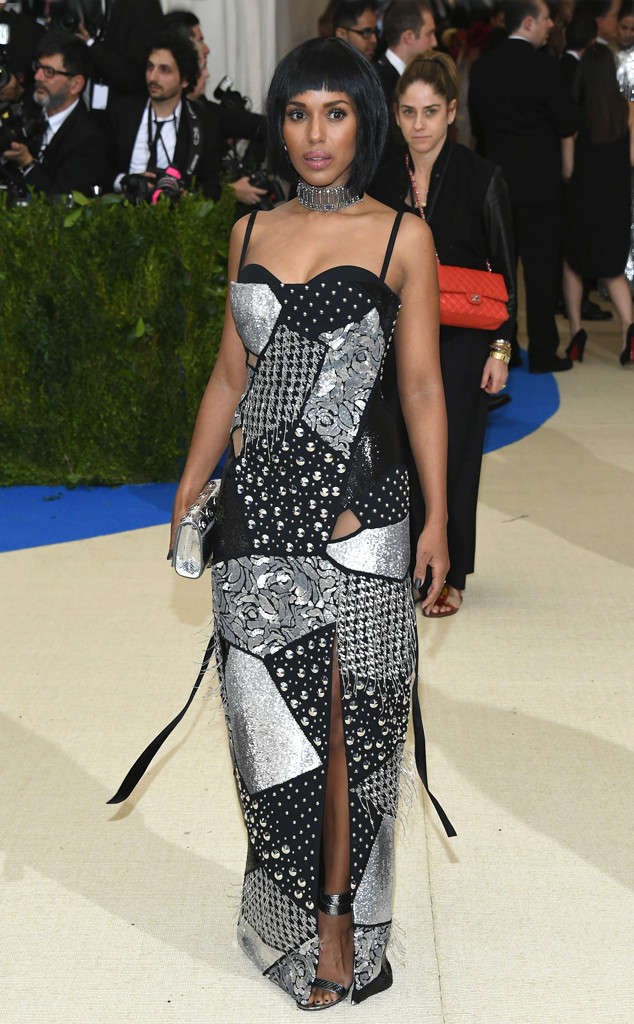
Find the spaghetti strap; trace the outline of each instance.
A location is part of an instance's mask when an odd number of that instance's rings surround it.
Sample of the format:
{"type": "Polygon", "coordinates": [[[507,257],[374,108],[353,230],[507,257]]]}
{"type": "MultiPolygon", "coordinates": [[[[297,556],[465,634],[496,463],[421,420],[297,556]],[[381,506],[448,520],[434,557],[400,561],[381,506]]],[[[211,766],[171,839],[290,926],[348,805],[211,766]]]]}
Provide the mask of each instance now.
{"type": "Polygon", "coordinates": [[[395,243],[396,238],[404,212],[402,208],[397,214],[395,218],[389,239],[381,272],[379,276],[381,281],[384,282],[391,258],[395,243]]]}
{"type": "Polygon", "coordinates": [[[256,209],[251,212],[246,229],[238,268],[238,274],[242,268],[246,256],[255,219],[259,210],[256,209]]]}

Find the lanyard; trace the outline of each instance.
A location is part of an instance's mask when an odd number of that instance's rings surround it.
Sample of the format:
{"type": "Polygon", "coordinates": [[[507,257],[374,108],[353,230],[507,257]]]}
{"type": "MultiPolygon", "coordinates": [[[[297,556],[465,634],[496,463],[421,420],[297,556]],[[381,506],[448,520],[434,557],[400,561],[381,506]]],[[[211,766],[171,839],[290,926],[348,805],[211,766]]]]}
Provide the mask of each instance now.
{"type": "Polygon", "coordinates": [[[149,170],[157,170],[157,148],[160,141],[166,160],[166,166],[170,164],[173,158],[169,155],[162,137],[163,126],[172,121],[174,125],[175,135],[178,130],[177,118],[175,112],[170,119],[160,121],[152,117],[152,107],[150,102],[148,107],[147,130],[147,141],[149,154],[147,168],[149,170]],[[154,136],[152,136],[152,121],[155,126],[155,131],[154,136]]]}

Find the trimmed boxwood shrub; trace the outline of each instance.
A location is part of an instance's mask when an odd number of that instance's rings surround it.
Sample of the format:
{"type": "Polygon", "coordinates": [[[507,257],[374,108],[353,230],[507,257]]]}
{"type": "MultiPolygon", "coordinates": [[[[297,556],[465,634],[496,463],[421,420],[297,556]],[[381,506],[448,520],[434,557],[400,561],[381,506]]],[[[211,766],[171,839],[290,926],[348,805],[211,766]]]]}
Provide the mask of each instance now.
{"type": "Polygon", "coordinates": [[[35,198],[27,207],[0,210],[0,484],[113,484],[178,478],[200,398],[213,365],[221,333],[226,293],[226,257],[234,210],[233,196],[226,193],[218,203],[187,195],[173,206],[163,199],[155,206],[133,207],[113,195],[90,201],[76,195],[78,205],[71,209],[35,198]]]}

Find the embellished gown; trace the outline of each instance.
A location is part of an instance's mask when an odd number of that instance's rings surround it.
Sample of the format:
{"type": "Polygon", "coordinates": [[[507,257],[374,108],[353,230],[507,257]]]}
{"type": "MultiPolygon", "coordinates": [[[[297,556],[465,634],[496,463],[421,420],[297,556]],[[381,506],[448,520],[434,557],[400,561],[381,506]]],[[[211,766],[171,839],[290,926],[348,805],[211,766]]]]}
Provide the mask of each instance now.
{"type": "MultiPolygon", "coordinates": [[[[254,219],[249,222],[237,281],[231,284],[232,312],[245,349],[249,380],[234,417],[217,518],[212,579],[218,666],[234,771],[248,835],[248,852],[238,925],[239,944],[267,976],[298,1000],[308,997],[318,960],[317,910],[328,747],[333,651],[338,659],[348,778],[354,935],[354,1002],[390,985],[391,971],[385,953],[391,922],[393,847],[401,765],[417,659],[415,616],[409,576],[408,480],[396,417],[383,398],[381,381],[400,302],[384,281],[400,218],[396,218],[381,275],[353,266],[334,267],[303,284],[283,284],[261,265],[243,263],[254,219]],[[350,509],[362,524],[354,534],[331,541],[337,517],[350,509]]],[[[416,755],[424,782],[424,750],[416,755]]],[[[419,747],[424,743],[417,699],[419,747]]]]}

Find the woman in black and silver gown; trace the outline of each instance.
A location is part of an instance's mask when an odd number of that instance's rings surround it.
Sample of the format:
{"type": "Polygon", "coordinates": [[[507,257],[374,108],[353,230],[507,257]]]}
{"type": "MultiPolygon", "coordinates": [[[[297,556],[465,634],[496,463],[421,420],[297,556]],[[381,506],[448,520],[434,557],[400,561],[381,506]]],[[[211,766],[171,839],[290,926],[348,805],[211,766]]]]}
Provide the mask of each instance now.
{"type": "MultiPolygon", "coordinates": [[[[201,405],[174,512],[175,522],[206,482],[230,438],[221,494],[212,570],[214,614],[221,688],[234,767],[249,843],[238,928],[241,945],[269,978],[293,996],[301,1009],[324,1009],[351,994],[356,1002],[391,985],[391,969],[385,954],[391,919],[393,844],[402,756],[417,662],[416,628],[409,576],[408,481],[394,414],[382,395],[382,374],[394,342],[403,413],[425,493],[428,518],[418,543],[416,572],[422,579],[429,564],[434,578],[427,604],[437,598],[447,573],[445,482],[446,423],[438,354],[438,301],[433,249],[428,229],[413,218],[404,219],[363,193],[380,153],[387,117],[380,85],[368,61],[340,40],[312,40],[287,55],[274,74],[268,101],[269,133],[278,169],[299,177],[296,200],[239,221],[232,232],[229,259],[231,285],[221,348],[201,405]]],[[[424,743],[417,692],[413,688],[417,763],[425,783],[424,743]]],[[[453,829],[432,796],[449,835],[453,829]]]]}

